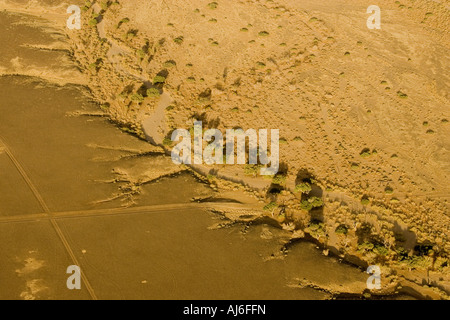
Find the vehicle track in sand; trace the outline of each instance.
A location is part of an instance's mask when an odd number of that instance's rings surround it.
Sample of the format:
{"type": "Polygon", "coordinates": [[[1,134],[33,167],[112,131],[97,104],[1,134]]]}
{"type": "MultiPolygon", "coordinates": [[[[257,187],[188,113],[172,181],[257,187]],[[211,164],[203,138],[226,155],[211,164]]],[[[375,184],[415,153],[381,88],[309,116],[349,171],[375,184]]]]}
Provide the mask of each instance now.
{"type": "MultiPolygon", "coordinates": [[[[74,265],[81,266],[72,249],[60,227],[54,217],[43,198],[25,171],[23,167],[13,154],[8,146],[4,141],[4,140],[0,135],[0,146],[2,146],[8,156],[14,164],[14,165],[28,186],[31,190],[38,201],[44,212],[44,216],[49,219],[49,220],[67,252],[69,255],[74,265]]],[[[84,284],[90,295],[93,300],[97,300],[97,297],[91,285],[84,272],[81,272],[81,277],[84,284]]]]}

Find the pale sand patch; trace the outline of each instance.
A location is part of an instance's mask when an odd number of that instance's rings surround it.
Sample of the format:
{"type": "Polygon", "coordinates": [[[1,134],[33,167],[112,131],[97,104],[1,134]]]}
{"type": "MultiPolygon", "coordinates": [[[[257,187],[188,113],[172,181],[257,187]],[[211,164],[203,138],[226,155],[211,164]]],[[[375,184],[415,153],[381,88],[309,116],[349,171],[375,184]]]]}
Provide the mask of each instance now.
{"type": "MultiPolygon", "coordinates": [[[[39,298],[39,293],[48,289],[43,279],[35,279],[36,272],[37,272],[45,266],[45,261],[38,259],[34,257],[30,257],[23,260],[24,267],[15,270],[16,274],[20,277],[25,279],[25,290],[20,293],[20,297],[25,300],[34,300],[39,298]]],[[[30,251],[30,253],[37,253],[34,251],[30,251]]]]}
{"type": "Polygon", "coordinates": [[[44,280],[42,279],[33,279],[31,280],[27,280],[26,283],[26,290],[22,292],[21,291],[20,297],[25,300],[35,300],[39,297],[39,293],[49,288],[44,284],[44,280]]]}

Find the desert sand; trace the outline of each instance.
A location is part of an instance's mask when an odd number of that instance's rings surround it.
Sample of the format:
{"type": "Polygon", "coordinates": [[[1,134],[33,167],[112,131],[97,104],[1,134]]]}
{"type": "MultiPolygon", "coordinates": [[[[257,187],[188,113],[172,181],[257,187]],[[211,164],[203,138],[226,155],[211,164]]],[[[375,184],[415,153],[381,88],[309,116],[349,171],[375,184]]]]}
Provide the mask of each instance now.
{"type": "MultiPolygon", "coordinates": [[[[209,209],[234,223],[268,218],[275,227],[286,233],[290,243],[307,239],[324,249],[323,253],[363,267],[378,263],[390,280],[385,282],[382,293],[394,293],[400,283],[433,298],[446,298],[450,290],[449,259],[450,250],[449,185],[450,166],[449,87],[449,4],[443,1],[377,1],[381,11],[381,29],[367,29],[367,2],[358,0],[316,1],[161,1],[34,1],[2,1],[2,6],[11,12],[42,16],[46,23],[57,29],[62,40],[46,43],[45,48],[51,52],[65,52],[49,70],[52,59],[30,67],[26,56],[2,56],[0,74],[36,76],[59,85],[85,85],[98,107],[80,114],[103,116],[140,143],[134,154],[157,153],[160,159],[149,167],[145,160],[130,167],[115,168],[113,181],[126,184],[117,192],[96,190],[107,197],[96,197],[97,204],[115,207],[110,201],[118,201],[128,206],[153,204],[141,187],[161,177],[187,170],[209,187],[195,195],[195,201],[213,203],[209,209]],[[170,160],[170,152],[174,145],[170,138],[171,131],[179,128],[192,129],[193,120],[202,120],[207,128],[280,129],[280,170],[275,177],[260,177],[256,165],[177,167],[170,160]],[[69,15],[65,11],[70,3],[82,7],[82,28],[70,31],[65,25],[69,15]],[[222,199],[246,205],[242,208],[223,205],[222,199]],[[308,199],[317,201],[315,209],[308,205],[308,199]]],[[[335,292],[328,286],[326,292],[335,292]]]]}

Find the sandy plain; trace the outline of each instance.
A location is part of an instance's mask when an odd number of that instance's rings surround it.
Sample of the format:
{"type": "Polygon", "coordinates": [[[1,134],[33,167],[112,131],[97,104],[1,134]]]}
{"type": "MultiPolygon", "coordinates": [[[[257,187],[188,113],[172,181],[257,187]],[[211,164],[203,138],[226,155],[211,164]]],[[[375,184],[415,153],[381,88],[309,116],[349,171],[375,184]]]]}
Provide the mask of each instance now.
{"type": "MultiPolygon", "coordinates": [[[[322,249],[322,255],[331,255],[364,268],[371,264],[381,264],[387,280],[379,294],[394,293],[406,287],[418,297],[446,298],[449,288],[449,162],[448,89],[449,7],[444,1],[378,1],[382,11],[382,30],[369,30],[366,26],[366,3],[362,1],[239,1],[183,1],[148,1],[72,2],[84,8],[82,30],[65,29],[67,4],[60,1],[3,1],[2,22],[20,30],[1,33],[7,43],[16,44],[20,51],[2,49],[2,103],[6,112],[14,105],[24,105],[20,90],[33,92],[33,86],[42,91],[30,100],[31,107],[46,99],[55,110],[28,113],[4,112],[1,134],[34,177],[52,212],[85,210],[87,205],[102,208],[186,202],[216,203],[208,209],[238,225],[268,219],[272,229],[286,237],[284,245],[309,240],[322,249]],[[213,128],[280,128],[282,171],[272,179],[259,178],[252,166],[175,167],[167,156],[173,146],[167,138],[172,129],[192,127],[192,119],[200,119],[213,128]],[[75,102],[65,110],[67,92],[62,92],[61,103],[53,97],[62,87],[84,85],[92,105],[75,102]],[[22,89],[11,74],[42,79],[58,87],[47,93],[31,80],[22,89]],[[301,202],[312,197],[322,198],[323,206],[307,211],[301,202]],[[62,145],[43,142],[56,140],[63,128],[70,131],[60,139],[68,145],[60,155],[57,151],[62,145]],[[68,135],[82,141],[83,151],[71,145],[68,135]],[[79,170],[68,170],[65,158],[79,163],[79,170]],[[133,164],[110,165],[111,157],[120,162],[132,159],[133,164]],[[309,184],[312,190],[308,193],[299,192],[297,186],[309,184]],[[160,187],[151,183],[163,176],[169,177],[160,187]],[[173,175],[182,171],[184,182],[171,180],[173,175]],[[102,128],[107,118],[126,135],[114,127],[102,128]],[[243,206],[237,209],[223,203],[224,199],[243,206]],[[158,94],[148,95],[147,89],[158,88],[158,94]],[[34,20],[28,23],[22,14],[32,15],[34,20]],[[157,75],[165,77],[162,83],[155,81],[157,75]],[[23,43],[18,35],[30,35],[23,43]],[[150,134],[155,147],[147,143],[150,134]],[[45,143],[47,152],[38,152],[45,143]],[[47,31],[37,33],[36,26],[47,31]]],[[[39,203],[17,200],[23,195],[34,199],[27,186],[17,183],[17,187],[2,186],[9,201],[3,202],[5,216],[31,212],[39,203]]],[[[365,282],[348,280],[346,290],[335,289],[332,282],[314,280],[310,286],[299,280],[294,285],[334,292],[362,294],[365,282]]],[[[101,221],[84,227],[78,221],[73,224],[82,229],[105,227],[101,221]]],[[[11,177],[2,180],[2,184],[20,179],[13,170],[5,170],[11,177]]],[[[285,259],[295,259],[295,245],[285,259]]],[[[118,245],[113,242],[110,250],[113,255],[118,245]]],[[[3,157],[5,168],[12,165],[3,157]]]]}

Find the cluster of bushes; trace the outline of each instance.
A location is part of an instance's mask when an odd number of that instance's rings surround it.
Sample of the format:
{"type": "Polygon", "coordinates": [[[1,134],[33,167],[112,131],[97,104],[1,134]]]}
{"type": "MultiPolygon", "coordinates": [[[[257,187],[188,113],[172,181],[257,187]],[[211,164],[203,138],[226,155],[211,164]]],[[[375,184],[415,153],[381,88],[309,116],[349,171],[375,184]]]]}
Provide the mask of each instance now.
{"type": "Polygon", "coordinates": [[[336,234],[345,235],[349,234],[348,233],[348,227],[346,225],[342,225],[342,224],[338,226],[335,230],[336,234]]]}
{"type": "Polygon", "coordinates": [[[147,96],[149,97],[156,98],[160,96],[160,94],[161,94],[159,89],[155,88],[151,88],[147,90],[147,96]]]}
{"type": "Polygon", "coordinates": [[[260,170],[262,167],[263,166],[259,164],[255,165],[251,164],[246,164],[244,168],[244,172],[246,175],[257,176],[259,174],[260,170]]]}
{"type": "Polygon", "coordinates": [[[277,174],[273,176],[272,181],[273,184],[279,185],[281,186],[286,184],[286,174],[282,173],[277,173],[277,174]]]}
{"type": "Polygon", "coordinates": [[[305,182],[298,184],[295,188],[295,192],[301,192],[303,194],[308,194],[312,191],[312,187],[310,183],[306,182],[305,182]]]}
{"type": "MultiPolygon", "coordinates": [[[[99,19],[101,19],[101,15],[107,10],[112,3],[111,1],[101,1],[100,4],[102,10],[98,13],[93,12],[89,21],[88,24],[93,27],[97,25],[99,23],[99,19]]],[[[86,1],[84,5],[81,9],[85,12],[92,8],[93,3],[90,1],[86,1]]]]}
{"type": "Polygon", "coordinates": [[[88,24],[90,24],[88,25],[93,27],[97,25],[99,21],[98,20],[100,16],[99,14],[93,12],[91,16],[91,18],[88,23],[88,24]]]}
{"type": "Polygon", "coordinates": [[[300,204],[301,209],[308,211],[310,211],[316,208],[319,208],[323,206],[324,204],[323,200],[321,198],[313,196],[314,197],[309,197],[306,199],[301,201],[301,206],[300,204]]]}
{"type": "Polygon", "coordinates": [[[389,254],[389,250],[382,244],[377,242],[373,243],[373,242],[366,241],[358,245],[358,250],[362,253],[372,252],[378,255],[382,256],[386,256],[389,254]]]}
{"type": "Polygon", "coordinates": [[[318,220],[311,220],[308,226],[305,230],[306,231],[312,236],[315,238],[317,238],[328,235],[326,233],[326,232],[324,223],[318,220]]]}
{"type": "Polygon", "coordinates": [[[92,2],[90,1],[85,1],[85,3],[83,7],[81,8],[84,12],[88,10],[92,7],[92,2]]]}

